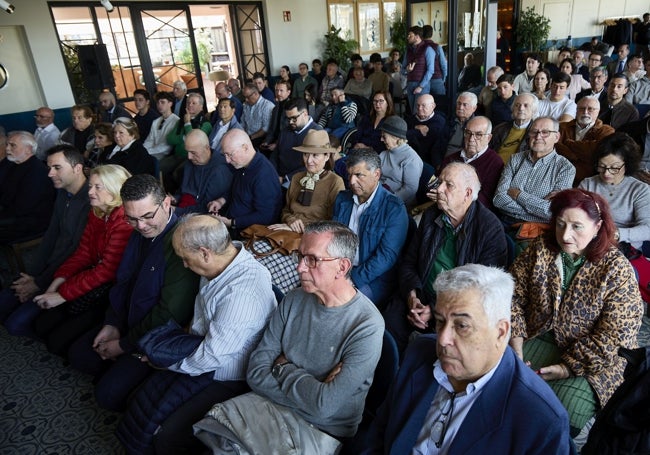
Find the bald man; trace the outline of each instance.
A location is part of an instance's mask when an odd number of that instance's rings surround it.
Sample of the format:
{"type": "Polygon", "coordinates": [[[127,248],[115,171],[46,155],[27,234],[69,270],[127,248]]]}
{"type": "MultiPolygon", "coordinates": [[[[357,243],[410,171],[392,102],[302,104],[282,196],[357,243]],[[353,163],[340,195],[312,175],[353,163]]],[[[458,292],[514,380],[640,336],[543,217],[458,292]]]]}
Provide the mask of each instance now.
{"type": "Polygon", "coordinates": [[[240,238],[240,231],[253,224],[269,225],[278,222],[281,208],[283,204],[281,187],[277,177],[277,173],[270,161],[260,153],[256,151],[248,135],[242,130],[234,129],[227,132],[222,139],[222,154],[227,162],[235,168],[230,194],[212,201],[208,205],[208,211],[212,213],[228,227],[233,238],[240,238]]]}
{"type": "MultiPolygon", "coordinates": [[[[218,82],[215,86],[215,94],[218,101],[222,99],[232,99],[235,104],[235,116],[238,122],[241,121],[241,118],[243,110],[243,105],[242,101],[232,94],[228,84],[224,82],[218,82]]],[[[213,126],[220,120],[218,109],[214,110],[211,115],[211,122],[213,126]]]]}

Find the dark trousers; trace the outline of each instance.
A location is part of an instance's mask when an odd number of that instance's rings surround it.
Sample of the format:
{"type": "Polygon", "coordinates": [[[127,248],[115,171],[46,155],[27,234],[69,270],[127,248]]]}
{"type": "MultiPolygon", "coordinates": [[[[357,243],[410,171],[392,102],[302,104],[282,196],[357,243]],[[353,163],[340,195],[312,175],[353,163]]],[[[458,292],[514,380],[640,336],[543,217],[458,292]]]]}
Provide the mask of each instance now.
{"type": "Polygon", "coordinates": [[[95,377],[95,398],[100,407],[113,411],[124,411],[130,394],[148,377],[152,370],[147,363],[140,360],[127,353],[121,355],[114,360],[103,360],[92,347],[94,339],[103,326],[99,325],[84,334],[73,343],[68,351],[68,358],[72,367],[78,370],[95,377]]]}
{"type": "Polygon", "coordinates": [[[192,425],[201,418],[214,404],[249,391],[246,381],[214,381],[212,372],[196,376],[191,376],[162,370],[150,376],[130,402],[127,410],[117,429],[117,436],[129,454],[154,454],[154,434],[157,441],[156,447],[160,446],[161,453],[197,453],[191,450],[196,443],[192,430],[192,425]],[[200,395],[208,386],[210,391],[204,395],[200,395]],[[175,448],[164,447],[166,444],[173,444],[175,448]],[[198,396],[202,396],[202,399],[193,399],[198,396]]]}
{"type": "Polygon", "coordinates": [[[68,312],[66,303],[65,303],[54,308],[42,311],[34,321],[34,330],[37,336],[45,341],[48,350],[53,353],[60,356],[65,356],[69,348],[76,339],[80,337],[87,331],[99,323],[103,320],[106,307],[103,305],[96,305],[87,310],[82,313],[73,315],[68,312]]]}

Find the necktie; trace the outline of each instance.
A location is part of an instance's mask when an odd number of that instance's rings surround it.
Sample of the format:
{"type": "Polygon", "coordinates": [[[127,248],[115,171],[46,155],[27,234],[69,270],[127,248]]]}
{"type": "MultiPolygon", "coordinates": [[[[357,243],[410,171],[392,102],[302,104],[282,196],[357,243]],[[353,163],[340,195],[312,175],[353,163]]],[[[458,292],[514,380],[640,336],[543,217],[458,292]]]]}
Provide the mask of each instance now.
{"type": "Polygon", "coordinates": [[[624,71],[624,62],[622,61],[620,61],[619,66],[617,72],[620,73],[624,71]]]}

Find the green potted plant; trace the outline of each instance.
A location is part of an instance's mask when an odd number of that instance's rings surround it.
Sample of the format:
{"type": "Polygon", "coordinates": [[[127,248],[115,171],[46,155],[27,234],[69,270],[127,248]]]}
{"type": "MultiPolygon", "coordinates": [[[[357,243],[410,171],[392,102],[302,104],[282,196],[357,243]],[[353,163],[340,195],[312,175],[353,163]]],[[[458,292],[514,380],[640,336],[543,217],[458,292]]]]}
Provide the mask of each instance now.
{"type": "Polygon", "coordinates": [[[519,46],[525,50],[533,52],[537,52],[541,51],[547,40],[551,29],[550,20],[542,15],[535,13],[535,7],[528,7],[520,16],[516,29],[519,46]]]}
{"type": "Polygon", "coordinates": [[[331,58],[335,59],[339,63],[339,67],[345,72],[349,69],[351,64],[350,59],[351,54],[356,53],[359,48],[359,43],[356,41],[350,38],[350,30],[343,34],[340,28],[337,29],[333,24],[328,33],[324,35],[323,52],[323,59],[324,63],[331,58]]]}
{"type": "Polygon", "coordinates": [[[401,55],[405,55],[407,44],[406,35],[407,37],[407,26],[406,22],[403,17],[395,13],[390,29],[390,41],[393,47],[400,50],[401,55]]]}

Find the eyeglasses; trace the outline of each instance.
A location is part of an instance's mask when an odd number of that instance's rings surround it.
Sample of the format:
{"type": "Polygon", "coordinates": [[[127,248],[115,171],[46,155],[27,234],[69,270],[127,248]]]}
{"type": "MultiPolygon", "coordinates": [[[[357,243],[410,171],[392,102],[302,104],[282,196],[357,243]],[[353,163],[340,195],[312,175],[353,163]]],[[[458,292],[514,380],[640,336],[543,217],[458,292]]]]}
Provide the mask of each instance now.
{"type": "Polygon", "coordinates": [[[294,122],[303,115],[305,111],[303,111],[294,116],[287,116],[287,120],[290,122],[294,121],[294,122]]]}
{"type": "Polygon", "coordinates": [[[237,151],[238,150],[236,150],[229,153],[227,153],[224,151],[221,152],[222,156],[223,156],[228,159],[232,160],[232,158],[237,151]]]}
{"type": "Polygon", "coordinates": [[[457,394],[454,392],[449,394],[449,396],[443,405],[441,414],[432,427],[431,434],[437,448],[440,448],[444,440],[448,426],[448,424],[452,417],[453,413],[455,398],[457,394]]]}
{"type": "Polygon", "coordinates": [[[337,260],[343,258],[337,257],[317,257],[313,255],[304,255],[298,251],[293,251],[291,254],[292,260],[297,264],[303,263],[305,265],[309,268],[315,268],[319,262],[327,262],[337,260]]]}
{"type": "Polygon", "coordinates": [[[549,137],[551,133],[556,133],[559,131],[551,130],[530,130],[528,133],[529,137],[535,138],[538,134],[539,135],[543,138],[547,138],[549,137]]]}
{"type": "Polygon", "coordinates": [[[133,226],[135,226],[140,222],[146,222],[151,220],[155,217],[162,206],[162,200],[158,205],[157,209],[150,215],[144,215],[141,217],[133,217],[126,215],[124,215],[124,220],[129,224],[133,226]]]}
{"type": "Polygon", "coordinates": [[[464,129],[463,133],[466,138],[470,139],[473,137],[477,139],[475,140],[481,140],[485,137],[489,135],[491,133],[474,132],[470,130],[466,129],[464,129]]]}
{"type": "Polygon", "coordinates": [[[598,173],[603,173],[608,172],[613,175],[617,175],[625,165],[624,163],[623,165],[616,167],[608,167],[600,165],[597,166],[596,169],[598,173]]]}

